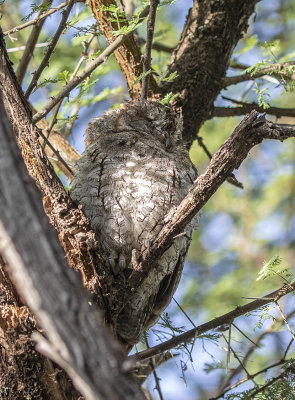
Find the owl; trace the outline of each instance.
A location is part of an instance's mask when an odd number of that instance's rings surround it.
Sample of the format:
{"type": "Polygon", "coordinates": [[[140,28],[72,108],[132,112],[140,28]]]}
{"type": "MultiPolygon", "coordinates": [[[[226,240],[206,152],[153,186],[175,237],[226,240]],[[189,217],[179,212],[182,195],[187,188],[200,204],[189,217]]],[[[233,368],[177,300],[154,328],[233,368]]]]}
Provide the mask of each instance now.
{"type": "MultiPolygon", "coordinates": [[[[170,209],[178,205],[188,192],[196,176],[196,170],[191,162],[187,151],[183,146],[181,137],[182,127],[181,119],[174,114],[170,108],[154,101],[136,100],[125,104],[92,120],[87,127],[86,136],[87,147],[75,168],[74,177],[71,183],[70,195],[75,202],[81,204],[85,214],[89,219],[101,248],[108,261],[108,267],[112,273],[115,281],[121,284],[127,281],[132,272],[132,259],[137,257],[142,249],[148,247],[152,238],[162,229],[164,217],[170,209]]],[[[178,284],[182,271],[184,260],[190,243],[192,231],[197,225],[196,219],[187,226],[185,231],[175,239],[172,245],[163,255],[147,275],[141,284],[121,307],[120,311],[112,325],[116,335],[124,344],[133,345],[138,341],[142,333],[156,322],[164,308],[168,305],[178,284]]]]}

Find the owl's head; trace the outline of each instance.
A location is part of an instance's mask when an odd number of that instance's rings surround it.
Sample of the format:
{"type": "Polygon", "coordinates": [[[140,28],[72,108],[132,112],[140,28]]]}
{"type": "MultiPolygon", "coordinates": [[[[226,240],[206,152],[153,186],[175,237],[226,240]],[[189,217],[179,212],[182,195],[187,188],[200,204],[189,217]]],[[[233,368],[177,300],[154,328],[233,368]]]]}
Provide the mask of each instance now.
{"type": "Polygon", "coordinates": [[[108,134],[108,135],[122,132],[133,131],[143,134],[152,136],[154,140],[158,140],[167,147],[177,143],[181,140],[182,122],[181,118],[174,113],[169,107],[157,102],[140,99],[126,103],[120,106],[120,108],[109,111],[99,117],[94,119],[90,122],[86,131],[87,140],[87,144],[93,143],[99,136],[108,134]]]}

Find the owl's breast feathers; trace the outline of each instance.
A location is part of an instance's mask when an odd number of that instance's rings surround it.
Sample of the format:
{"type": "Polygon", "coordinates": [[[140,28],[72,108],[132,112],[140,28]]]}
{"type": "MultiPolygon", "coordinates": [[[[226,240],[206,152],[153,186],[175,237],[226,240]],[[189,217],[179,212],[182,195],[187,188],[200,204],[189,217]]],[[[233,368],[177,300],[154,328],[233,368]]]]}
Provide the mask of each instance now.
{"type": "MultiPolygon", "coordinates": [[[[163,218],[172,207],[178,205],[187,193],[197,173],[189,158],[187,151],[181,146],[179,138],[179,123],[168,108],[158,103],[137,101],[130,103],[108,113],[90,123],[87,130],[90,144],[76,165],[75,173],[70,192],[72,199],[81,204],[86,215],[89,219],[103,250],[107,256],[113,273],[119,278],[122,271],[127,277],[130,272],[132,253],[141,251],[142,246],[148,246],[149,240],[161,230],[163,218]],[[167,148],[167,138],[171,142],[167,148]]],[[[157,319],[163,309],[170,301],[180,277],[185,256],[187,252],[193,227],[195,221],[187,227],[185,235],[175,240],[174,244],[167,250],[147,277],[122,310],[116,323],[117,334],[129,343],[136,343],[143,330],[157,319]]]]}

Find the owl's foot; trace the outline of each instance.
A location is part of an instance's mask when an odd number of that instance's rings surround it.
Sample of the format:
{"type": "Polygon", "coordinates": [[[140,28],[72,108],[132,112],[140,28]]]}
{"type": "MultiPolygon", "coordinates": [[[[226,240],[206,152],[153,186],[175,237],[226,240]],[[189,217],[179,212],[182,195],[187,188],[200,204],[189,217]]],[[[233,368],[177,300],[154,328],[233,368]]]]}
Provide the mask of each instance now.
{"type": "Polygon", "coordinates": [[[122,253],[118,254],[118,253],[114,251],[113,250],[109,256],[109,262],[111,267],[114,274],[114,275],[118,275],[120,272],[125,270],[127,265],[125,255],[122,253]]]}

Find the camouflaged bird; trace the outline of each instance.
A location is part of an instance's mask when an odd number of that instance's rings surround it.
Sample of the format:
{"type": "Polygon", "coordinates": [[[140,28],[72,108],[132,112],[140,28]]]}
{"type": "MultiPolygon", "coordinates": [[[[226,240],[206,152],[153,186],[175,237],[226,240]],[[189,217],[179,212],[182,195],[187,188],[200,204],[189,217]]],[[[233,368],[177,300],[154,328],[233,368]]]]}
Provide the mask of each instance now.
{"type": "MultiPolygon", "coordinates": [[[[178,205],[188,192],[196,176],[196,170],[191,162],[187,151],[183,146],[181,136],[182,126],[181,119],[174,114],[170,108],[159,103],[145,100],[136,100],[106,113],[90,122],[86,131],[87,147],[76,166],[70,192],[72,199],[81,205],[95,232],[99,243],[108,260],[114,279],[127,282],[132,270],[132,257],[137,257],[142,248],[149,246],[150,239],[159,232],[163,224],[163,219],[170,209],[178,205]]],[[[173,245],[166,251],[140,285],[124,304],[114,324],[115,333],[129,345],[136,344],[144,330],[156,322],[164,308],[168,305],[177,286],[182,272],[184,260],[189,247],[192,231],[197,225],[196,217],[187,227],[185,234],[175,239],[173,245]]]]}

